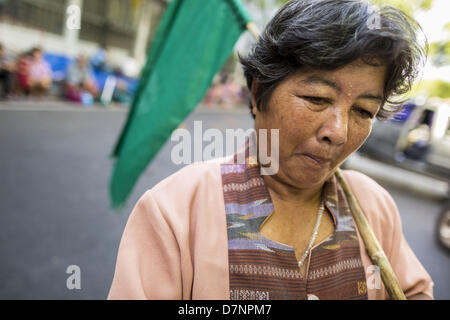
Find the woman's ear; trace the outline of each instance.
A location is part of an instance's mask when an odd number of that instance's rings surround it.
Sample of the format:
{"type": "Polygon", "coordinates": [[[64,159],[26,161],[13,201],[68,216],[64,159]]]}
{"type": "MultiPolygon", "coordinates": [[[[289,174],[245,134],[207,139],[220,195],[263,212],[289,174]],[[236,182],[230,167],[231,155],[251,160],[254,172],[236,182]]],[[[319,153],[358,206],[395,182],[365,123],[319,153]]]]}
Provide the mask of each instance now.
{"type": "Polygon", "coordinates": [[[258,112],[258,110],[255,95],[257,88],[258,84],[256,79],[253,79],[251,87],[251,98],[252,112],[255,117],[258,112]]]}

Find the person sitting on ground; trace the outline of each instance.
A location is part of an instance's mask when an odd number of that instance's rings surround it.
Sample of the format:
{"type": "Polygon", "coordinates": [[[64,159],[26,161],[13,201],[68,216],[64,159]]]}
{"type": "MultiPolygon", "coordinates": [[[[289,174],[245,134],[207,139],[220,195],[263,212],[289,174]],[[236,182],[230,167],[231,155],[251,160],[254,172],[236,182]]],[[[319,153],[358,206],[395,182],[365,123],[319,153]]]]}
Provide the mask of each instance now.
{"type": "Polygon", "coordinates": [[[27,52],[22,52],[18,57],[16,61],[16,71],[14,84],[13,88],[13,92],[21,94],[29,95],[30,91],[29,76],[30,67],[31,63],[31,54],[28,50],[27,52]]]}
{"type": "Polygon", "coordinates": [[[66,89],[66,95],[69,100],[81,102],[83,93],[88,93],[94,98],[98,97],[99,90],[94,76],[88,60],[85,55],[80,55],[75,63],[72,64],[69,68],[67,76],[66,89]]]}
{"type": "Polygon", "coordinates": [[[0,99],[6,99],[10,92],[11,86],[11,80],[14,69],[13,65],[12,65],[4,51],[3,46],[0,42],[0,87],[2,91],[0,93],[0,99]]]}
{"type": "Polygon", "coordinates": [[[31,93],[39,95],[44,94],[50,89],[52,82],[52,73],[51,68],[48,62],[43,59],[42,48],[36,47],[31,50],[31,62],[29,72],[29,88],[31,93]]]}

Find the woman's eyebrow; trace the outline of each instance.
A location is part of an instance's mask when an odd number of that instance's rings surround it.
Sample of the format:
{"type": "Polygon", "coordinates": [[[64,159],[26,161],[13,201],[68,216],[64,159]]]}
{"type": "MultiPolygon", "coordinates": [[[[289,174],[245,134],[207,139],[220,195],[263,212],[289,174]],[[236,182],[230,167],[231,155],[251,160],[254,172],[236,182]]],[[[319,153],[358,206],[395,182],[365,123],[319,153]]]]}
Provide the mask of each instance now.
{"type": "Polygon", "coordinates": [[[336,91],[336,92],[340,93],[343,91],[342,90],[339,85],[335,82],[321,77],[316,75],[312,75],[300,81],[300,83],[311,84],[315,84],[324,85],[329,87],[336,91]]]}
{"type": "Polygon", "coordinates": [[[358,99],[367,99],[372,100],[376,102],[381,104],[383,100],[383,99],[381,95],[373,94],[368,93],[370,94],[365,94],[358,96],[358,99]]]}
{"type": "MultiPolygon", "coordinates": [[[[315,84],[324,85],[329,87],[336,91],[336,92],[341,93],[342,91],[341,87],[335,82],[331,80],[323,78],[317,75],[312,75],[300,81],[300,83],[311,84],[315,84]]],[[[383,99],[381,95],[368,93],[367,94],[363,94],[359,96],[358,95],[358,99],[367,99],[372,100],[378,103],[382,103],[383,99]]]]}

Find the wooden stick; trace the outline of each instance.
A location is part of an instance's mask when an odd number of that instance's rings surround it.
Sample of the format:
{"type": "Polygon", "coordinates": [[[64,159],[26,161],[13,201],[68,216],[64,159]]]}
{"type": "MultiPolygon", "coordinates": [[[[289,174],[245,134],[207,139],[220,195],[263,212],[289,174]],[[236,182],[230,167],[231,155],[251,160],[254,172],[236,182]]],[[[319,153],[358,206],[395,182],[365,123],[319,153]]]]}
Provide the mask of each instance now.
{"type": "Polygon", "coordinates": [[[260,32],[257,26],[254,22],[250,21],[252,22],[248,22],[246,26],[248,30],[252,35],[256,41],[258,41],[260,32]]]}
{"type": "Polygon", "coordinates": [[[383,250],[371,228],[357,200],[346,183],[339,168],[336,170],[336,175],[345,193],[355,222],[366,247],[366,249],[372,262],[380,268],[381,277],[391,299],[396,300],[406,300],[406,298],[387,258],[383,250]]]}

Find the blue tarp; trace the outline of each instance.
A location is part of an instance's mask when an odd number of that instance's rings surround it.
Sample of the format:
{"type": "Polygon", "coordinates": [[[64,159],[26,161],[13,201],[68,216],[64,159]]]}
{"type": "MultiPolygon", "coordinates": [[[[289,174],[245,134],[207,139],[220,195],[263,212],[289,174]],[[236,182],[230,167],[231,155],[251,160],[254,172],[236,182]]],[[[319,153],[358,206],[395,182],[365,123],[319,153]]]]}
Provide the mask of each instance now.
{"type": "MultiPolygon", "coordinates": [[[[49,53],[44,53],[44,59],[50,64],[52,71],[54,81],[64,81],[67,76],[67,72],[70,65],[75,62],[76,59],[65,56],[65,55],[49,53]]],[[[117,75],[111,72],[107,72],[99,70],[94,70],[94,76],[96,80],[100,90],[103,90],[106,80],[108,76],[114,76],[118,79],[126,83],[128,93],[133,94],[137,88],[138,79],[134,78],[130,78],[122,75],[117,75]]]]}

